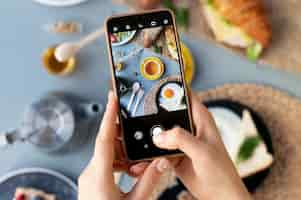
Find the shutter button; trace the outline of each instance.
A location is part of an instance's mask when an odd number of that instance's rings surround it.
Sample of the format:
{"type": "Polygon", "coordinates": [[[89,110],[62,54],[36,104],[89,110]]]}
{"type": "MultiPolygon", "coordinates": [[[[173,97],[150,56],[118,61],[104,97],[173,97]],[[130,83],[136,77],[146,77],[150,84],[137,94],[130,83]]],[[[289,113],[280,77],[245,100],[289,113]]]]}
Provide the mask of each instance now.
{"type": "Polygon", "coordinates": [[[157,125],[156,125],[152,127],[151,130],[151,135],[152,137],[160,135],[164,130],[162,127],[163,126],[157,125]]]}

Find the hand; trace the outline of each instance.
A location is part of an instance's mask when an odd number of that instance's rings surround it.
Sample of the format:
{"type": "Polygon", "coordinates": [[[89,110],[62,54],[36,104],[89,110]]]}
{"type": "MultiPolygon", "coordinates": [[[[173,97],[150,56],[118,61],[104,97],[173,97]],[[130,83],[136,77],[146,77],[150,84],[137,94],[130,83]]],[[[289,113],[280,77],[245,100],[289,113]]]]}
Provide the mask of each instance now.
{"type": "Polygon", "coordinates": [[[137,2],[136,2],[139,7],[140,8],[146,10],[150,9],[154,9],[159,6],[161,0],[137,0],[137,2]]]}
{"type": "Polygon", "coordinates": [[[163,172],[171,167],[168,160],[163,158],[154,160],[150,163],[140,163],[135,165],[131,165],[127,163],[122,152],[121,143],[118,137],[119,133],[120,133],[118,125],[116,123],[118,109],[116,97],[110,91],[108,103],[96,141],[94,154],[89,164],[79,178],[79,200],[133,200],[146,199],[151,195],[163,172]],[[132,191],[127,194],[122,193],[116,184],[115,186],[113,172],[121,169],[125,170],[132,175],[138,177],[138,181],[132,191]]]}
{"type": "Polygon", "coordinates": [[[252,198],[243,184],[234,166],[227,153],[217,129],[214,121],[207,109],[201,104],[196,96],[192,94],[192,111],[195,128],[196,138],[185,130],[180,128],[175,128],[165,132],[153,138],[155,144],[160,148],[173,150],[174,149],[179,149],[184,152],[185,156],[184,158],[175,168],[176,175],[181,179],[184,184],[197,199],[232,200],[248,200],[252,198]]]}

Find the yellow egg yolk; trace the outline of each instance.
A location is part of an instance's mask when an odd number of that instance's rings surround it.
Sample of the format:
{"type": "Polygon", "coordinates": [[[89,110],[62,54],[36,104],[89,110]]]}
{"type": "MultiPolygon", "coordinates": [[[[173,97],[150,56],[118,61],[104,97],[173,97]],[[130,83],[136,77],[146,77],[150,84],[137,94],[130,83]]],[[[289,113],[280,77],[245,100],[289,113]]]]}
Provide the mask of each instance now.
{"type": "Polygon", "coordinates": [[[172,89],[168,88],[164,91],[164,96],[168,99],[172,98],[173,96],[174,98],[174,91],[172,89]]]}

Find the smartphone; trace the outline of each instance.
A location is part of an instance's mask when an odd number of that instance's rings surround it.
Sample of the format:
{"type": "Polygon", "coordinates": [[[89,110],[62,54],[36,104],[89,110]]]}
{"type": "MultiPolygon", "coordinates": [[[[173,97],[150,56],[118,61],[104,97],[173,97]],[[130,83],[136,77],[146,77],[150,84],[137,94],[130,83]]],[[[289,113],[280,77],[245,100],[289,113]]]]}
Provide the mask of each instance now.
{"type": "Polygon", "coordinates": [[[177,156],[183,153],[178,150],[166,150],[158,148],[153,144],[152,137],[176,126],[180,126],[193,134],[193,130],[190,103],[184,76],[180,45],[174,17],[171,11],[167,10],[155,10],[155,11],[110,17],[106,22],[106,32],[111,69],[114,89],[118,98],[119,104],[119,120],[123,136],[125,153],[129,160],[134,161],[147,160],[162,156],[177,156]]]}

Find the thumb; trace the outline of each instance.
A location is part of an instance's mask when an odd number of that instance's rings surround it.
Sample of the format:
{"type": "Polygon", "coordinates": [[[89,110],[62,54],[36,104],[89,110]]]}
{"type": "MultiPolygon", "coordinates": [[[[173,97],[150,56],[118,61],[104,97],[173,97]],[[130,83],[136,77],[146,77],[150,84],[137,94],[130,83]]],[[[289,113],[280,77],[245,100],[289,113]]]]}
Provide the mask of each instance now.
{"type": "Polygon", "coordinates": [[[117,134],[117,128],[116,121],[118,109],[116,98],[112,92],[110,92],[108,98],[108,102],[106,110],[104,114],[96,141],[94,153],[92,160],[98,171],[100,173],[103,180],[108,182],[112,180],[113,174],[113,163],[115,154],[114,147],[114,139],[117,134]]]}
{"type": "Polygon", "coordinates": [[[198,157],[200,150],[200,149],[203,144],[203,143],[187,131],[181,128],[178,127],[162,133],[153,137],[153,140],[154,144],[160,148],[165,149],[174,150],[178,149],[182,151],[189,157],[192,159],[198,157]]]}

